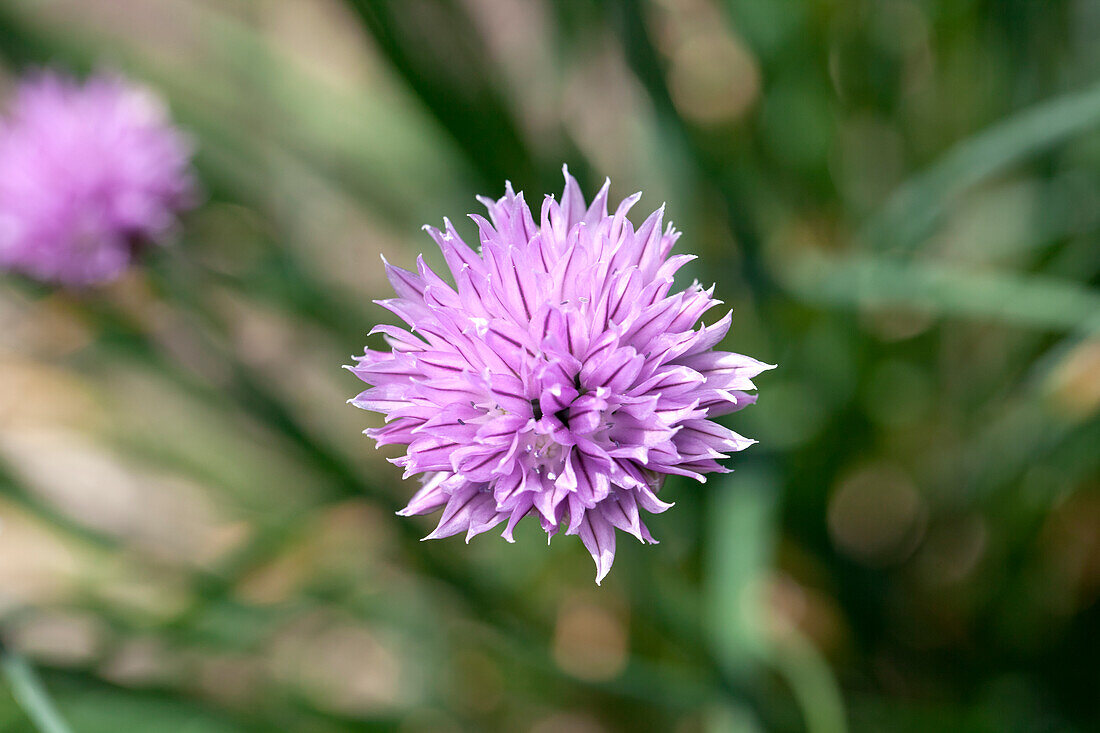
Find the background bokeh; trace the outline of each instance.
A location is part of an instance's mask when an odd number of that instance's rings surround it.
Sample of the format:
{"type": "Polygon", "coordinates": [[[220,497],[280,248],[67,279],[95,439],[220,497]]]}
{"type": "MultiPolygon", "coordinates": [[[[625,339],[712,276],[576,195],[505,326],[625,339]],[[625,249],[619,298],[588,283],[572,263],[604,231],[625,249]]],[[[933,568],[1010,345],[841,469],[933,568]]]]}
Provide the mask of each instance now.
{"type": "MultiPolygon", "coordinates": [[[[205,203],[185,218],[178,241],[111,286],[73,295],[8,277],[0,282],[0,625],[5,643],[29,657],[75,731],[123,731],[581,731],[1098,731],[1100,723],[1100,138],[1100,3],[1095,0],[571,0],[5,0],[0,6],[0,100],[29,66],[120,70],[159,89],[196,142],[205,203]],[[378,419],[344,404],[360,384],[340,368],[389,314],[370,302],[387,294],[379,254],[404,267],[434,247],[418,227],[477,210],[474,194],[500,195],[506,178],[535,201],[560,188],[563,161],[591,193],[608,174],[616,200],[640,188],[647,211],[666,201],[697,276],[736,311],[727,347],[780,365],[760,378],[760,403],[726,422],[761,443],[731,460],[736,472],[703,485],[672,479],[662,495],[677,506],[649,523],[659,547],[622,542],[613,572],[597,589],[590,557],[572,537],[546,544],[532,525],[510,546],[494,535],[420,543],[432,520],[393,517],[413,489],[360,432],[378,419]]],[[[0,692],[0,732],[32,730],[7,688],[0,692]]]]}

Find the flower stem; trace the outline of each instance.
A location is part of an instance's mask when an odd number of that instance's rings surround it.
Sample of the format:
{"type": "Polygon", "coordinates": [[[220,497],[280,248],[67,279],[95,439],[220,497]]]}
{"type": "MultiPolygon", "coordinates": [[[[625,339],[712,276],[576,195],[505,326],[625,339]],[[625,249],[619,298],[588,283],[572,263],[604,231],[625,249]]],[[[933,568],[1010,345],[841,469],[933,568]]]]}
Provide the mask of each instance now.
{"type": "Polygon", "coordinates": [[[25,658],[0,644],[0,668],[11,686],[12,695],[41,733],[72,733],[72,730],[59,714],[37,675],[25,658]]]}

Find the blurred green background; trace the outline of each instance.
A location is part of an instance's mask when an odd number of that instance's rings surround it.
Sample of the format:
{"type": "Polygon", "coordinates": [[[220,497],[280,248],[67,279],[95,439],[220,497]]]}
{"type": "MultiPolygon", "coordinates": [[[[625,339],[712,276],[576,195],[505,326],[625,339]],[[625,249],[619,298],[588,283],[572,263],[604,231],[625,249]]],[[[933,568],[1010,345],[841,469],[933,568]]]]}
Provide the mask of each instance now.
{"type": "MultiPolygon", "coordinates": [[[[536,733],[623,731],[1100,731],[1100,3],[1096,0],[572,0],[5,0],[0,6],[0,99],[28,66],[121,70],[158,88],[196,141],[206,203],[185,219],[181,240],[109,288],[76,295],[0,280],[0,625],[5,643],[29,658],[75,731],[529,731],[536,733]],[[647,212],[666,200],[698,277],[736,310],[726,347],[781,365],[760,378],[760,403],[726,422],[761,443],[731,460],[736,472],[703,485],[672,479],[661,496],[677,506],[649,523],[659,547],[622,542],[613,573],[597,589],[590,558],[572,537],[546,546],[532,525],[510,546],[494,535],[420,543],[433,521],[392,516],[414,490],[359,431],[379,420],[344,404],[360,384],[340,368],[389,314],[370,303],[388,292],[378,254],[403,267],[434,248],[418,227],[477,210],[474,194],[500,195],[508,178],[533,201],[560,189],[563,161],[591,192],[609,174],[615,200],[642,189],[647,212]]],[[[0,732],[33,730],[6,686],[0,693],[0,732]]]]}

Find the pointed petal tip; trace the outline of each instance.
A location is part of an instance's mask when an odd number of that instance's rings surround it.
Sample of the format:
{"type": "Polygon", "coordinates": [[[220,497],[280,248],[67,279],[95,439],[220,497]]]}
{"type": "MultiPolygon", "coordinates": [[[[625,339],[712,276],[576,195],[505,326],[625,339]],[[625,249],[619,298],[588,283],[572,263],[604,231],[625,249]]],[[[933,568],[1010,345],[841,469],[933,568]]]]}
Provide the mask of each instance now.
{"type": "Polygon", "coordinates": [[[426,541],[430,540],[441,539],[451,535],[444,535],[440,534],[440,528],[438,525],[432,532],[421,539],[420,541],[426,541]]]}
{"type": "Polygon", "coordinates": [[[597,562],[597,570],[595,580],[597,586],[601,586],[603,581],[607,576],[611,569],[613,561],[613,557],[606,557],[606,555],[600,558],[597,562]]]}
{"type": "MultiPolygon", "coordinates": [[[[579,185],[575,178],[570,171],[567,163],[563,163],[562,168],[562,173],[568,189],[569,184],[579,185]]],[[[567,199],[563,196],[563,202],[567,199]]]]}

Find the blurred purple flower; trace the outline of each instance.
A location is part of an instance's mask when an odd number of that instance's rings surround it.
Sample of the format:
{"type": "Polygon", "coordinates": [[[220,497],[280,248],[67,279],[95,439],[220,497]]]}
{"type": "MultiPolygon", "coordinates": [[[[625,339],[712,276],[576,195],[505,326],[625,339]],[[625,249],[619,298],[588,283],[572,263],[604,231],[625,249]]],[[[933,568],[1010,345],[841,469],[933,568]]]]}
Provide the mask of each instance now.
{"type": "Polygon", "coordinates": [[[641,512],[659,513],[672,506],[656,496],[668,473],[704,480],[704,473],[729,472],[716,461],[755,443],[711,420],[754,403],[752,378],[771,366],[739,354],[712,350],[730,328],[730,313],[711,325],[693,329],[702,314],[720,303],[698,284],[670,295],[674,273],[695,256],[668,256],[679,235],[670,225],[662,230],[663,206],[635,231],[626,214],[641,194],[626,198],[612,217],[607,214],[608,181],[587,208],[578,184],[567,172],[562,202],[546,196],[538,225],[523,198],[509,187],[497,202],[480,197],[492,221],[472,215],[480,230],[481,249],[473,252],[445,219],[445,231],[425,227],[441,248],[458,290],[417,259],[417,274],[386,264],[387,274],[399,297],[379,302],[404,320],[416,335],[396,326],[378,325],[393,351],[366,350],[349,369],[372,387],[350,401],[358,407],[386,414],[386,426],[366,431],[380,445],[407,444],[407,454],[392,461],[405,469],[405,477],[422,473],[423,487],[400,513],[407,516],[443,509],[441,520],[428,539],[466,532],[467,539],[507,521],[503,536],[510,542],[517,521],[533,513],[551,537],[564,522],[567,534],[578,535],[595,560],[598,584],[612,567],[617,528],[653,544],[641,512]]]}
{"type": "Polygon", "coordinates": [[[76,286],[100,283],[113,279],[127,268],[137,247],[163,239],[176,224],[176,213],[194,203],[194,184],[189,165],[192,150],[188,139],[172,126],[163,102],[149,90],[112,76],[95,76],[83,84],[50,71],[28,77],[17,90],[6,120],[0,127],[0,268],[21,272],[38,280],[76,286]]]}

